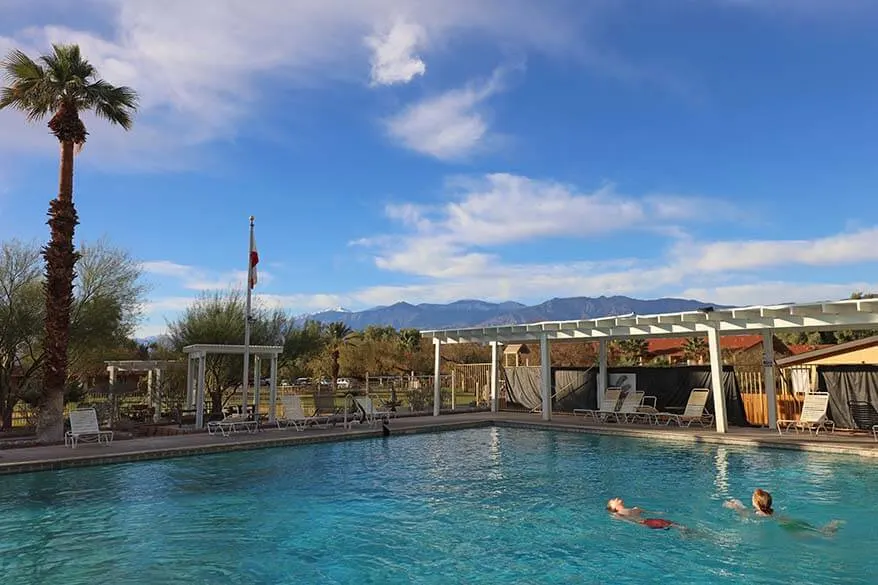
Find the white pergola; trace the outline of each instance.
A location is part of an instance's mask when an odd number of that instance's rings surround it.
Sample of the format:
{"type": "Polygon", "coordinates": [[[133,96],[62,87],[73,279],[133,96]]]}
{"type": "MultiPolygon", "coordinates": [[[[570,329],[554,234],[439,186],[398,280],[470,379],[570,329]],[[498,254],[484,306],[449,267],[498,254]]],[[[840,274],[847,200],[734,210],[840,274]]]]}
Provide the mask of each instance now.
{"type": "Polygon", "coordinates": [[[435,348],[434,361],[434,416],[438,416],[440,404],[440,349],[443,344],[468,343],[490,344],[492,348],[491,411],[498,411],[499,399],[497,388],[498,345],[532,342],[540,342],[542,419],[551,421],[551,372],[549,360],[549,343],[554,342],[577,341],[599,341],[598,395],[603,395],[607,387],[607,342],[615,339],[661,337],[680,337],[707,336],[708,340],[716,426],[717,432],[727,433],[726,408],[722,382],[722,363],[720,351],[720,335],[762,334],[764,353],[764,382],[768,405],[769,427],[775,428],[777,420],[774,356],[772,337],[775,332],[816,331],[878,328],[878,298],[718,309],[709,306],[693,311],[653,315],[626,315],[584,320],[546,322],[473,328],[421,331],[422,337],[432,339],[435,348]]]}
{"type": "Polygon", "coordinates": [[[141,374],[146,372],[148,376],[147,389],[147,400],[154,409],[153,419],[156,423],[160,417],[161,387],[164,371],[178,365],[179,362],[172,360],[111,360],[105,362],[108,373],[108,379],[111,386],[116,382],[117,373],[128,372],[141,374]]]}
{"type": "MultiPolygon", "coordinates": [[[[270,368],[269,389],[270,393],[269,416],[269,421],[273,423],[276,419],[277,375],[278,356],[283,352],[283,346],[257,346],[206,344],[197,344],[184,347],[183,351],[187,354],[187,389],[186,402],[187,406],[196,410],[196,428],[202,428],[204,424],[203,418],[205,387],[206,359],[208,355],[243,355],[248,352],[254,359],[253,371],[256,379],[254,395],[254,414],[258,414],[259,398],[261,383],[261,360],[267,357],[270,361],[270,368]]],[[[246,405],[242,403],[242,409],[246,409],[246,405]]]]}

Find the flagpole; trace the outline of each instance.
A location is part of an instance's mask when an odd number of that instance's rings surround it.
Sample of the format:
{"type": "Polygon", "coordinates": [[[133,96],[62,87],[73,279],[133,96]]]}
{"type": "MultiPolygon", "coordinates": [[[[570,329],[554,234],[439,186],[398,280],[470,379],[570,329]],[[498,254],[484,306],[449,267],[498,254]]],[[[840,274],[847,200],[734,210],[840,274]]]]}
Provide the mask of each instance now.
{"type": "Polygon", "coordinates": [[[248,243],[246,293],[245,319],[244,342],[243,385],[242,386],[242,414],[246,416],[247,398],[249,383],[250,341],[251,304],[252,276],[251,252],[254,235],[254,216],[249,216],[250,230],[248,243]]]}

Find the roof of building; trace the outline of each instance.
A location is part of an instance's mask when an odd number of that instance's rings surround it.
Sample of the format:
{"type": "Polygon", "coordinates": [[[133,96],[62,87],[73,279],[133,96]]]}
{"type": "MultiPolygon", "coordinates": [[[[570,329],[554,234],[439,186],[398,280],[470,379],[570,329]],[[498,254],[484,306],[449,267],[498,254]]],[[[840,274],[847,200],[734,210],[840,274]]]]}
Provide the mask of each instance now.
{"type": "Polygon", "coordinates": [[[878,335],[839,344],[826,346],[810,351],[782,359],[777,360],[778,366],[789,366],[802,364],[817,360],[844,354],[878,345],[878,335]]]}

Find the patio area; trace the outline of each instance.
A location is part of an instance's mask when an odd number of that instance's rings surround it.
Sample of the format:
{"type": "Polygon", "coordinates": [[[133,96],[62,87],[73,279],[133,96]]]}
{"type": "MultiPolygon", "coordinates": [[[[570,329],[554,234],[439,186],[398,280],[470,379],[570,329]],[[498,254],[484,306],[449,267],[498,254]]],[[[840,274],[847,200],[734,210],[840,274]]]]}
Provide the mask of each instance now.
{"type": "MultiPolygon", "coordinates": [[[[731,445],[747,447],[788,449],[866,457],[878,457],[878,445],[870,435],[840,432],[815,435],[791,432],[782,436],[769,429],[732,427],[725,433],[719,433],[711,428],[683,428],[629,424],[585,422],[582,417],[556,413],[551,421],[543,421],[538,414],[503,412],[479,412],[473,413],[393,418],[387,426],[390,436],[405,434],[443,431],[494,425],[501,426],[635,437],[648,440],[731,445]]],[[[19,448],[0,450],[0,474],[17,473],[147,460],[322,442],[352,440],[384,436],[385,432],[381,425],[373,426],[354,424],[349,430],[339,426],[324,429],[310,428],[303,431],[269,428],[251,434],[242,432],[225,437],[204,432],[181,435],[116,440],[108,446],[82,445],[74,450],[60,445],[19,448]]]]}

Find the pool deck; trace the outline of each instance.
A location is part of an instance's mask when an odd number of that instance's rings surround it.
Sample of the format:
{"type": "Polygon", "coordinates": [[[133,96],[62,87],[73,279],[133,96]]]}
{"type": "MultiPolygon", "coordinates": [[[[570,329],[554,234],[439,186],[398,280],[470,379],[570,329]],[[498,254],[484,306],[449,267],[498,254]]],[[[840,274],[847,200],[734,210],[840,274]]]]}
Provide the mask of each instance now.
{"type": "MultiPolygon", "coordinates": [[[[583,418],[557,413],[550,422],[542,421],[538,415],[504,412],[496,413],[478,412],[392,419],[388,426],[390,435],[408,434],[490,426],[516,427],[634,437],[647,439],[797,450],[878,458],[878,445],[869,434],[822,433],[818,436],[793,432],[782,435],[768,429],[732,428],[725,434],[719,434],[709,428],[682,428],[641,425],[586,423],[583,418]]],[[[349,430],[339,426],[324,429],[310,428],[303,431],[291,429],[267,429],[254,433],[237,433],[227,437],[199,433],[118,440],[107,446],[87,443],[73,449],[60,445],[15,448],[0,450],[0,474],[18,473],[195,455],[201,454],[379,437],[384,435],[383,427],[354,424],[349,430]]]]}

